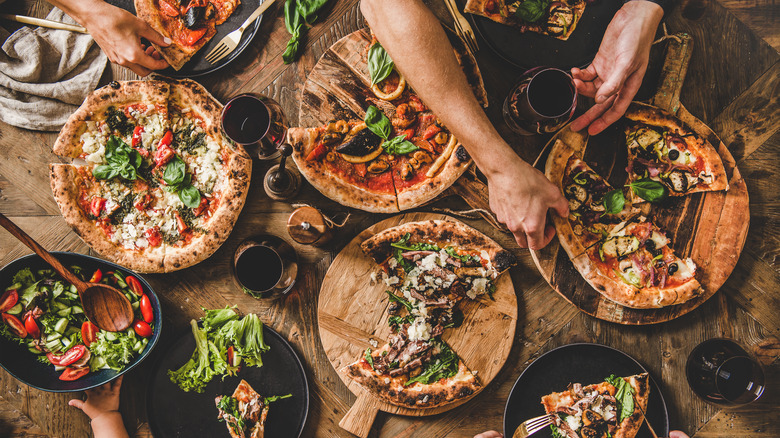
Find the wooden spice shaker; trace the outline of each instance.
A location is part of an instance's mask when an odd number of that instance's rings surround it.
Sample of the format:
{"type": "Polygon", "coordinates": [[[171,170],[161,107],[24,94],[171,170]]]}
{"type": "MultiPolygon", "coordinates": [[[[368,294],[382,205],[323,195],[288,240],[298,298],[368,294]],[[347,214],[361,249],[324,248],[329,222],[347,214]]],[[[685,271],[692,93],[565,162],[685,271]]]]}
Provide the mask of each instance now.
{"type": "Polygon", "coordinates": [[[310,244],[318,247],[324,245],[331,239],[333,232],[332,227],[319,210],[310,206],[304,206],[293,211],[288,220],[287,225],[288,232],[292,239],[301,244],[310,244]]]}

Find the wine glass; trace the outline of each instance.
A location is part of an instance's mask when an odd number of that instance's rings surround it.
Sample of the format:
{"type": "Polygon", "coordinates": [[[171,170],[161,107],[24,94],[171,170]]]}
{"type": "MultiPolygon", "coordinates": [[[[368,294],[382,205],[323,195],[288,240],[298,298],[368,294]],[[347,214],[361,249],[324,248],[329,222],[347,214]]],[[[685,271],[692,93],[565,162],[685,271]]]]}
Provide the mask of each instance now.
{"type": "Polygon", "coordinates": [[[291,290],[296,281],[298,270],[297,254],[293,248],[281,238],[271,235],[258,235],[244,240],[235,250],[231,265],[232,276],[244,292],[256,298],[272,298],[284,295],[291,290]]]}
{"type": "Polygon", "coordinates": [[[281,106],[275,100],[259,94],[251,93],[246,93],[234,97],[227,102],[222,111],[221,118],[222,131],[230,140],[245,147],[250,154],[262,160],[272,160],[280,155],[278,148],[285,140],[289,125],[281,106]]]}
{"type": "Polygon", "coordinates": [[[741,346],[733,340],[724,338],[715,338],[703,342],[694,348],[687,359],[686,368],[686,374],[688,382],[694,392],[701,398],[710,403],[727,407],[734,407],[749,403],[759,398],[764,390],[764,373],[757,361],[741,346]]]}
{"type": "Polygon", "coordinates": [[[577,98],[576,88],[572,78],[566,71],[560,69],[548,67],[537,67],[524,73],[520,80],[512,89],[504,102],[502,113],[505,121],[512,130],[520,134],[527,135],[542,134],[555,132],[566,124],[572,117],[576,108],[577,98]]]}

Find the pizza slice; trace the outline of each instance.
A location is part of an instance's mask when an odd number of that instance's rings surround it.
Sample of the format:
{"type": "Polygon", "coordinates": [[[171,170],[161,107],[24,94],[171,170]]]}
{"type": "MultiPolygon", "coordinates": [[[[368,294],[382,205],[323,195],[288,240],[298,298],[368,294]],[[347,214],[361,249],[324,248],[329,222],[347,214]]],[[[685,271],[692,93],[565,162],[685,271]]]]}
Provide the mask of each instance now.
{"type": "MultiPolygon", "coordinates": [[[[659,182],[665,186],[671,196],[684,196],[691,193],[724,190],[728,190],[728,179],[719,154],[711,144],[674,116],[660,109],[634,102],[624,116],[627,121],[625,126],[626,142],[628,149],[628,163],[629,183],[642,180],[650,180],[659,182]]],[[[635,199],[640,198],[642,193],[635,193],[635,199]]]]}
{"type": "Polygon", "coordinates": [[[291,395],[264,398],[253,389],[243,378],[231,396],[219,396],[214,400],[218,410],[218,419],[225,422],[229,433],[234,438],[263,438],[265,425],[269,410],[270,403],[279,399],[287,398],[291,395]]]}
{"type": "Polygon", "coordinates": [[[697,268],[695,264],[690,258],[680,259],[669,246],[670,241],[658,227],[640,216],[631,220],[618,224],[596,245],[592,247],[584,254],[572,259],[573,263],[589,284],[607,298],[624,306],[634,308],[657,308],[683,303],[702,294],[701,286],[695,277],[697,268]]]}
{"type": "Polygon", "coordinates": [[[165,48],[153,43],[155,48],[175,70],[179,70],[217,33],[216,26],[226,21],[240,3],[240,0],[191,0],[187,1],[173,0],[135,0],[134,3],[138,17],[145,21],[160,34],[171,39],[172,43],[165,48]]]}
{"type": "Polygon", "coordinates": [[[520,32],[533,32],[554,37],[561,40],[567,40],[573,32],[582,16],[586,6],[586,0],[568,0],[560,1],[538,0],[468,0],[465,5],[464,12],[483,16],[494,21],[519,28],[520,32]]]}
{"type": "Polygon", "coordinates": [[[544,395],[540,401],[548,414],[555,414],[554,424],[550,426],[554,436],[570,438],[633,438],[637,433],[643,421],[643,412],[646,412],[650,389],[648,373],[644,373],[627,377],[608,376],[603,382],[584,386],[579,383],[572,383],[566,391],[544,395]]]}

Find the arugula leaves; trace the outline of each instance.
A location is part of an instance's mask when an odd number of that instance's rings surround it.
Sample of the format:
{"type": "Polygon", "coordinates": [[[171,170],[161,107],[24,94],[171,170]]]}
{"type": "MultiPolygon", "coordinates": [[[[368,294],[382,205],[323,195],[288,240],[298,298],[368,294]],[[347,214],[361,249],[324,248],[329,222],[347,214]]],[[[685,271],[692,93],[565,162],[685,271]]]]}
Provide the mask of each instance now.
{"type": "Polygon", "coordinates": [[[407,310],[411,312],[412,308],[413,307],[409,301],[404,298],[398,296],[388,290],[384,291],[388,294],[390,301],[394,301],[399,303],[403,305],[407,310]]]}
{"type": "Polygon", "coordinates": [[[371,355],[371,349],[370,347],[365,350],[364,357],[366,361],[371,367],[373,370],[374,368],[373,358],[371,355]]]}
{"type": "Polygon", "coordinates": [[[108,140],[105,149],[105,157],[107,164],[103,165],[99,165],[93,168],[93,175],[98,179],[111,179],[119,176],[126,180],[135,180],[137,177],[137,171],[142,162],[140,154],[129,146],[120,138],[112,134],[108,140]]]}
{"type": "Polygon", "coordinates": [[[407,251],[440,251],[440,249],[437,245],[429,243],[417,243],[409,245],[408,242],[411,237],[411,233],[406,233],[398,242],[391,243],[391,247],[407,251]]]}
{"type": "Polygon", "coordinates": [[[410,153],[420,148],[407,140],[405,135],[400,135],[391,139],[390,136],[392,132],[392,125],[389,119],[378,109],[372,105],[367,109],[364,121],[368,129],[381,138],[386,140],[381,144],[387,154],[394,155],[402,155],[410,153]]]}
{"type": "Polygon", "coordinates": [[[390,316],[388,320],[388,324],[392,331],[396,331],[401,326],[405,324],[410,324],[414,321],[414,317],[412,315],[408,315],[404,317],[396,316],[390,316]]]}
{"type": "Polygon", "coordinates": [[[389,76],[394,67],[394,63],[380,43],[376,43],[369,48],[368,57],[368,66],[372,85],[377,84],[389,76]]]}
{"type": "Polygon", "coordinates": [[[604,380],[616,387],[617,391],[615,397],[620,413],[619,418],[619,422],[626,418],[630,417],[633,413],[634,409],[634,397],[633,399],[634,390],[627,381],[620,377],[618,377],[613,374],[608,377],[604,380]]]}
{"type": "Polygon", "coordinates": [[[429,384],[438,380],[454,376],[458,371],[458,355],[443,342],[439,344],[441,352],[435,360],[427,363],[424,368],[421,374],[416,377],[409,379],[403,386],[408,386],[416,382],[424,384],[429,384]]]}
{"type": "Polygon", "coordinates": [[[551,0],[524,0],[518,7],[515,13],[517,17],[527,22],[536,23],[547,14],[547,10],[550,4],[551,0]]]}
{"type": "Polygon", "coordinates": [[[328,0],[286,0],[284,7],[285,25],[292,38],[288,42],[286,49],[282,56],[284,63],[289,64],[295,60],[299,47],[302,32],[312,25],[318,18],[318,13],[328,0]]]}
{"type": "Polygon", "coordinates": [[[279,396],[273,396],[265,397],[263,400],[266,405],[276,401],[292,397],[292,394],[285,394],[287,395],[279,396]]]}

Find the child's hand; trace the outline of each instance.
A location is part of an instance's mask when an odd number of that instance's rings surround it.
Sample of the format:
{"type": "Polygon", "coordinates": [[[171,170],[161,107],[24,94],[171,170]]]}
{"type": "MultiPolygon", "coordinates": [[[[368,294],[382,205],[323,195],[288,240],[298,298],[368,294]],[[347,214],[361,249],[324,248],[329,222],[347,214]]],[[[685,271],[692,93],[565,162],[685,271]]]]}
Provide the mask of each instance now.
{"type": "Polygon", "coordinates": [[[500,433],[492,430],[491,431],[487,431],[479,434],[474,437],[475,438],[502,438],[503,436],[504,435],[500,433]]]}
{"type": "Polygon", "coordinates": [[[93,420],[103,414],[110,412],[118,412],[120,400],[119,398],[123,375],[111,382],[107,383],[97,388],[86,391],[87,397],[86,401],[76,399],[70,400],[68,404],[82,410],[87,415],[93,420]]]}

